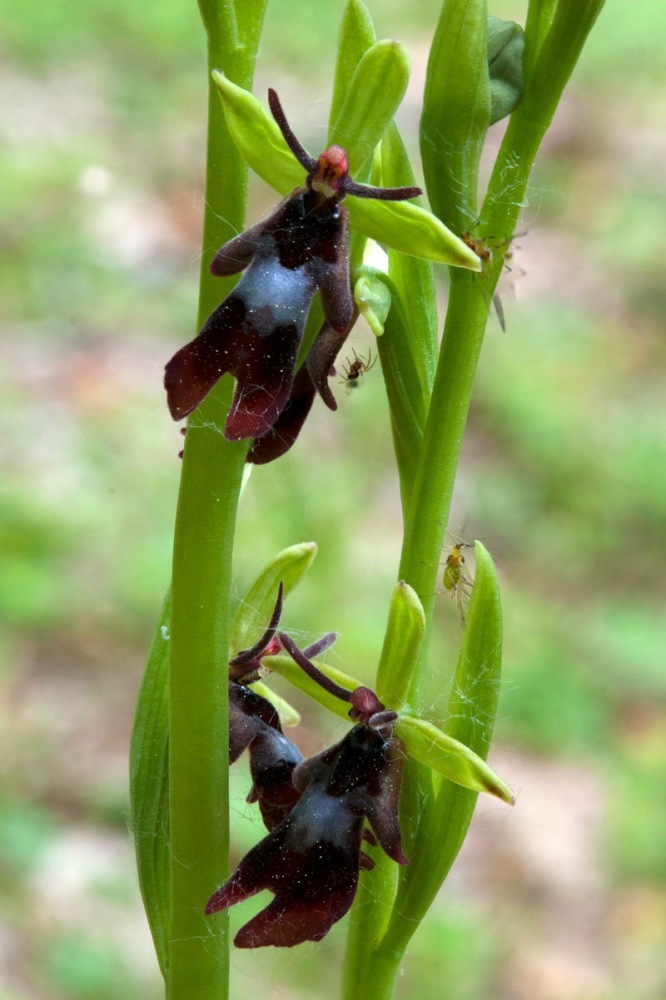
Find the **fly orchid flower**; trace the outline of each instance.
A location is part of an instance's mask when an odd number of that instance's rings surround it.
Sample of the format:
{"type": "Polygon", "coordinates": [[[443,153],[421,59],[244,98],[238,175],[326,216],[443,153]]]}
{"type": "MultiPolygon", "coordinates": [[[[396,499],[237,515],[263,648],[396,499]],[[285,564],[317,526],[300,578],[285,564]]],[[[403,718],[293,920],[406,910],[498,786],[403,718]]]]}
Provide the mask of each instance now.
{"type": "Polygon", "coordinates": [[[301,650],[283,633],[278,633],[282,645],[314,680],[318,674],[326,689],[351,703],[350,717],[359,723],[336,745],[296,765],[291,776],[293,787],[300,797],[282,821],[246,855],[228,881],[215,892],[207,903],[206,914],[216,913],[267,888],[274,893],[274,900],[239,931],[235,939],[236,947],[251,948],[270,945],[290,947],[308,940],[319,941],[351,907],[358,884],[359,870],[374,868],[374,861],[361,849],[363,840],[379,845],[399,865],[409,863],[402,850],[398,813],[405,752],[402,742],[391,733],[396,713],[387,710],[367,687],[348,692],[324,677],[301,650]],[[366,820],[372,830],[363,832],[366,820]]]}
{"type": "MultiPolygon", "coordinates": [[[[350,178],[346,150],[333,144],[316,159],[309,155],[291,130],[275,91],[269,90],[269,107],[292,153],[307,172],[305,186],[296,188],[269,217],[223,245],[210,263],[212,274],[223,277],[245,271],[237,285],[206,322],[197,337],[174,355],[165,368],[165,385],[171,417],[178,420],[193,412],[225,372],[236,377],[236,389],[224,430],[227,440],[262,439],[274,427],[291,399],[297,357],[312,299],[319,290],[326,320],[309,353],[306,364],[310,385],[304,375],[299,383],[299,398],[312,400],[316,389],[330,408],[337,408],[327,382],[333,362],[351,327],[355,313],[350,281],[348,221],[342,202],[346,195],[383,200],[402,200],[420,195],[420,188],[376,188],[357,183],[350,178]]],[[[274,454],[262,459],[259,447],[252,461],[268,461],[274,454]]]]}

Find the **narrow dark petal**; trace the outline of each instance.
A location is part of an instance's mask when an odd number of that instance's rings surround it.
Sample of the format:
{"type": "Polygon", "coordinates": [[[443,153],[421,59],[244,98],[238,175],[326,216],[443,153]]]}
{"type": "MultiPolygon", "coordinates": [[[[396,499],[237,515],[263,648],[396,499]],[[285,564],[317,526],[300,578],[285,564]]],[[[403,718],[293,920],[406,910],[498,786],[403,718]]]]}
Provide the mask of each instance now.
{"type": "Polygon", "coordinates": [[[229,666],[233,667],[238,666],[242,666],[260,656],[273,638],[281,617],[283,604],[283,592],[284,588],[282,580],[279,584],[277,599],[268,627],[257,643],[248,649],[240,652],[233,659],[229,661],[229,666]]]}
{"type": "Polygon", "coordinates": [[[285,633],[279,632],[279,637],[282,644],[285,649],[294,660],[309,677],[327,691],[336,697],[344,701],[349,701],[350,697],[350,692],[331,680],[318,669],[285,633]]]}
{"type": "Polygon", "coordinates": [[[344,193],[363,198],[383,200],[406,200],[422,195],[422,190],[417,187],[385,188],[375,187],[355,182],[347,178],[344,185],[344,193]]]}
{"type": "Polygon", "coordinates": [[[270,430],[254,441],[247,457],[247,462],[259,465],[269,463],[284,454],[291,448],[299,434],[313,403],[315,395],[315,388],[306,367],[304,365],[296,375],[289,400],[270,430]]]}
{"type": "Polygon", "coordinates": [[[260,222],[241,233],[223,245],[212,259],[210,266],[210,270],[213,275],[220,277],[230,276],[238,273],[248,266],[257,250],[261,248],[264,236],[264,223],[260,222]]]}
{"type": "Polygon", "coordinates": [[[280,101],[275,90],[268,88],[268,101],[271,112],[286,142],[294,156],[309,174],[315,171],[317,166],[317,160],[309,155],[295,135],[288,122],[280,101]]]}
{"type": "Polygon", "coordinates": [[[304,656],[311,659],[317,656],[322,652],[329,648],[334,644],[338,637],[338,632],[330,632],[321,637],[319,640],[308,646],[302,651],[304,656]]]}
{"type": "Polygon", "coordinates": [[[235,763],[244,751],[257,736],[258,726],[257,720],[247,715],[230,702],[229,711],[229,764],[235,763]]]}
{"type": "Polygon", "coordinates": [[[369,728],[379,731],[392,727],[392,725],[398,718],[398,713],[392,710],[385,710],[372,714],[368,719],[367,724],[369,728]]]}

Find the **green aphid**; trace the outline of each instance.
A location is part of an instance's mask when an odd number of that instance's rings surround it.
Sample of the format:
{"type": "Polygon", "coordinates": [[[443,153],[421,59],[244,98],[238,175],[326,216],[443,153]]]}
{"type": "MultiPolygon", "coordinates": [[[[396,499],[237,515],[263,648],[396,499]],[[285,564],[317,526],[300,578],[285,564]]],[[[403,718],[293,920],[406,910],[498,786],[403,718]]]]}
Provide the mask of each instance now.
{"type": "Polygon", "coordinates": [[[466,607],[474,581],[465,566],[465,559],[461,550],[466,547],[466,543],[457,543],[452,549],[446,560],[442,581],[444,587],[455,599],[461,623],[461,628],[465,626],[466,614],[465,616],[466,607]]]}

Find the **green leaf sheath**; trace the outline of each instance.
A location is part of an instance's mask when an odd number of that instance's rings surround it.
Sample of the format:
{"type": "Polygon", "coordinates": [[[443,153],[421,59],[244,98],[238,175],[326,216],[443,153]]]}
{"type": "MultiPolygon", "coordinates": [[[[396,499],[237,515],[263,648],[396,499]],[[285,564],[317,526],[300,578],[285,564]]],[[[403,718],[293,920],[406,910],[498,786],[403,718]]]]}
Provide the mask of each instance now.
{"type": "Polygon", "coordinates": [[[160,615],[159,623],[152,642],[137,702],[130,748],[130,827],[134,840],[140,888],[161,972],[166,978],[168,966],[168,940],[170,915],[168,804],[168,677],[170,652],[169,625],[171,618],[171,592],[166,596],[160,615]]]}

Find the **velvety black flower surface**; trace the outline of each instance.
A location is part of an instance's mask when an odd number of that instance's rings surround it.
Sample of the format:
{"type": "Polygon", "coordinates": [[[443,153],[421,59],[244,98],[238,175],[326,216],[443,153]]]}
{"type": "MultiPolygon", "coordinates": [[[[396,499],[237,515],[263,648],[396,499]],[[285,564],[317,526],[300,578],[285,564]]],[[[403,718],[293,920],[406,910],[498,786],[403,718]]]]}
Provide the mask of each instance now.
{"type": "Polygon", "coordinates": [[[261,439],[273,429],[291,401],[290,412],[270,447],[253,449],[252,462],[266,462],[286,450],[295,438],[318,390],[329,407],[336,409],[327,381],[333,361],[352,325],[355,314],[350,284],[347,213],[341,203],[345,195],[394,200],[414,197],[421,192],[417,188],[379,189],[357,184],[349,178],[346,152],[333,145],[316,160],[305,151],[290,129],[275,92],[269,91],[269,106],[289,146],[307,172],[305,187],[295,189],[268,218],[222,246],[211,263],[211,272],[219,277],[245,272],[235,288],[208,319],[197,338],[176,353],[165,368],[165,385],[169,408],[174,420],[191,414],[225,372],[236,377],[236,389],[225,427],[228,440],[261,439]],[[320,293],[326,321],[310,350],[305,374],[300,379],[293,394],[296,359],[314,292],[320,293]]]}
{"type": "Polygon", "coordinates": [[[266,888],[274,893],[273,901],[237,933],[234,943],[239,947],[292,946],[307,940],[319,941],[350,908],[357,888],[360,867],[373,867],[369,858],[361,850],[364,823],[367,818],[378,843],[399,864],[408,864],[402,850],[398,811],[405,748],[396,737],[386,737],[362,724],[352,729],[340,743],[295,767],[292,777],[294,786],[303,795],[283,821],[243,859],[229,880],[208,901],[206,913],[218,912],[266,888]]]}

